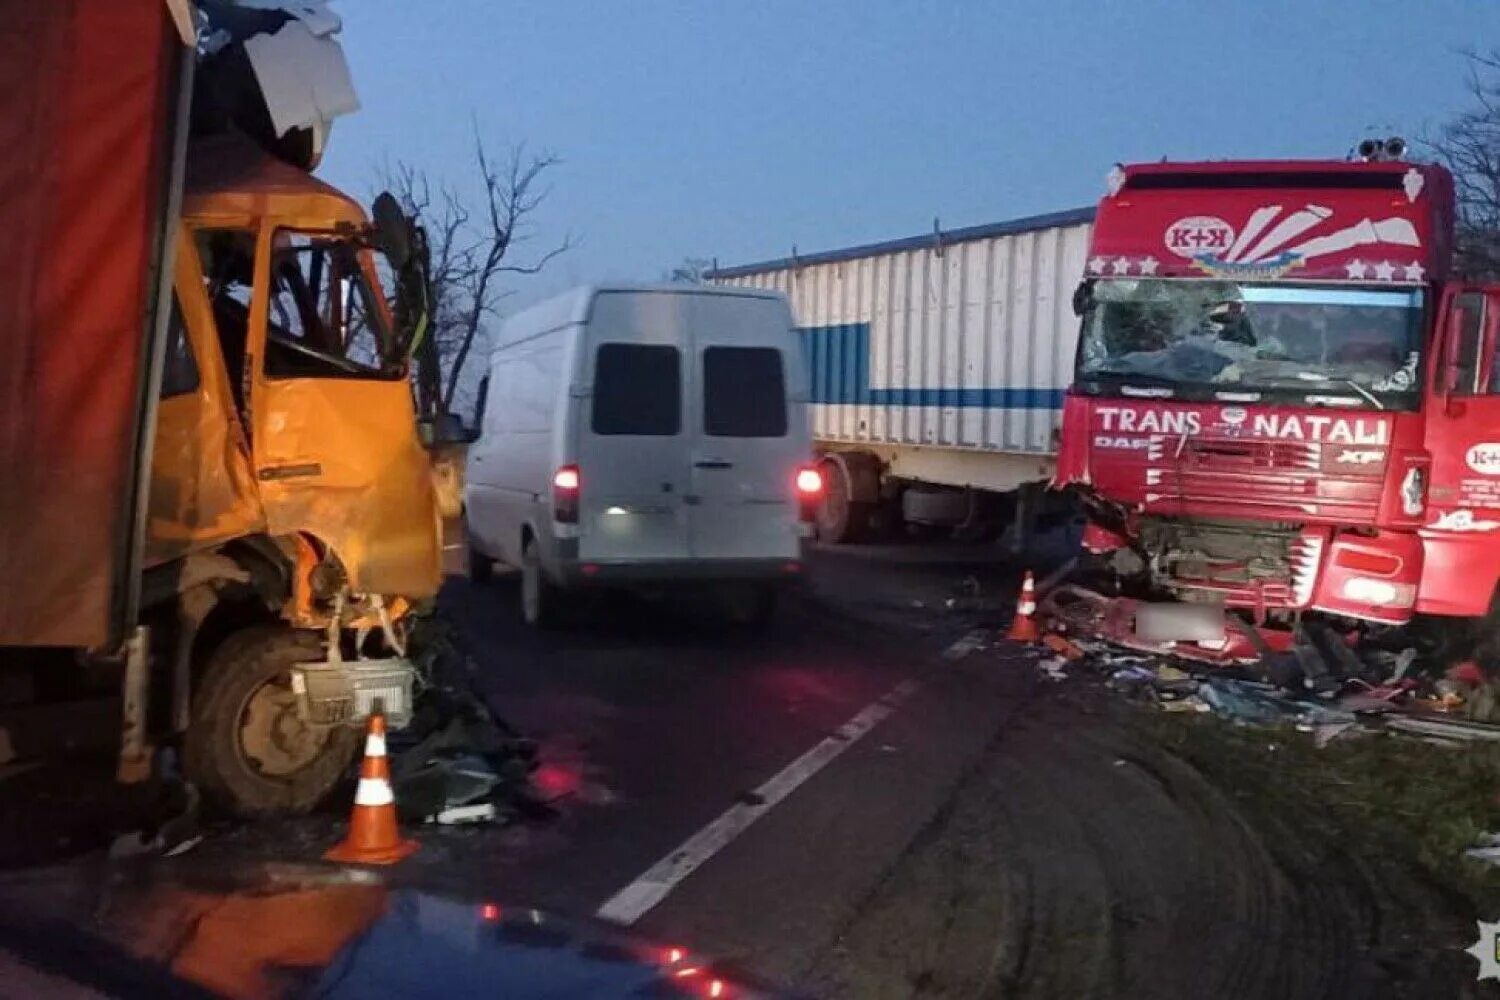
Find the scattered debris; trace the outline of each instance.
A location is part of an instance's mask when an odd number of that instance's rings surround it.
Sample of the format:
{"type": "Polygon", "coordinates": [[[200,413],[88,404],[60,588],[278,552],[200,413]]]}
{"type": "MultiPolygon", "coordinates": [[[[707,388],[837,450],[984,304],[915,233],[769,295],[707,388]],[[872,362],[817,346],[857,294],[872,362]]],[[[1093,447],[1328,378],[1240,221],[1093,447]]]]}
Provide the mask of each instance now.
{"type": "Polygon", "coordinates": [[[486,802],[473,805],[455,807],[442,810],[433,819],[438,825],[460,825],[489,822],[495,820],[497,815],[495,804],[486,802]]]}
{"type": "Polygon", "coordinates": [[[164,815],[160,822],[141,830],[120,834],[110,844],[107,855],[112,862],[147,856],[175,857],[187,853],[204,840],[200,825],[201,796],[196,787],[178,775],[175,754],[164,750],[161,756],[163,797],[160,804],[164,815]]]}
{"type": "Polygon", "coordinates": [[[1055,682],[1066,680],[1068,675],[1065,669],[1068,661],[1061,657],[1055,657],[1040,661],[1036,664],[1046,680],[1055,682]]]}
{"type": "Polygon", "coordinates": [[[1085,655],[1084,650],[1066,638],[1056,633],[1048,633],[1042,637],[1042,644],[1069,661],[1077,661],[1083,659],[1085,655]]]}
{"type": "Polygon", "coordinates": [[[1494,833],[1486,833],[1481,835],[1475,846],[1465,851],[1465,856],[1491,865],[1500,866],[1500,834],[1494,833]]]}
{"type": "Polygon", "coordinates": [[[392,783],[402,820],[409,822],[487,822],[544,811],[530,781],[538,763],[535,742],[516,736],[473,695],[460,687],[432,684],[419,695],[412,724],[392,741],[392,783]]]}

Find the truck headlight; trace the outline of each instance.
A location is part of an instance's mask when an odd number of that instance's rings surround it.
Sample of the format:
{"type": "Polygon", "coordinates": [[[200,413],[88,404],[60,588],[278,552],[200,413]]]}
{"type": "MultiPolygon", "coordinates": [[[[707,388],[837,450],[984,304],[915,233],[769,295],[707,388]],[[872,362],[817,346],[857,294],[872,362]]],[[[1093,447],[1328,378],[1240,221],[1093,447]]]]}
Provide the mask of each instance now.
{"type": "Polygon", "coordinates": [[[1401,484],[1400,490],[1403,513],[1410,517],[1421,516],[1425,507],[1426,474],[1421,467],[1414,466],[1409,468],[1401,484]]]}
{"type": "Polygon", "coordinates": [[[1342,596],[1346,599],[1363,604],[1399,608],[1407,608],[1413,606],[1416,594],[1414,584],[1400,584],[1389,581],[1365,577],[1351,577],[1343,585],[1342,596]]]}

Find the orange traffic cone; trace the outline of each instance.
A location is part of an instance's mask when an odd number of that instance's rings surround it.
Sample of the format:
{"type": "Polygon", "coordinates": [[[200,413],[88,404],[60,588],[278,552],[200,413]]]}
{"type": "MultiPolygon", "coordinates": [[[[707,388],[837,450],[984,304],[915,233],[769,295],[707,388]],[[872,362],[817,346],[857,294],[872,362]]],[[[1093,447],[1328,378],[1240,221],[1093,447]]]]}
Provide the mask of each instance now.
{"type": "Polygon", "coordinates": [[[1033,617],[1037,611],[1033,573],[1028,569],[1025,573],[1016,611],[1006,637],[1012,640],[1024,642],[1036,642],[1040,637],[1040,631],[1033,617]]]}
{"type": "Polygon", "coordinates": [[[370,716],[364,757],[352,812],[348,837],[324,855],[325,860],[363,864],[393,864],[412,854],[419,846],[416,841],[402,839],[399,832],[386,752],[384,717],[377,712],[370,716]]]}

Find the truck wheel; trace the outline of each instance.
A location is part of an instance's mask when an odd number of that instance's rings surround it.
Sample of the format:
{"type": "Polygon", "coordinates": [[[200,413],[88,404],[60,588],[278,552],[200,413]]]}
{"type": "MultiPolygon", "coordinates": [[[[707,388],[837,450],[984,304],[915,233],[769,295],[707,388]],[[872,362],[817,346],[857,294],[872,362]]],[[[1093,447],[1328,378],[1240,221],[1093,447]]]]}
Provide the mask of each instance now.
{"type": "Polygon", "coordinates": [[[870,519],[870,505],[851,499],[851,487],[842,464],[826,460],[821,466],[824,482],[824,493],[816,512],[816,527],[819,540],[832,544],[858,541],[863,536],[870,519]]]}
{"type": "Polygon", "coordinates": [[[537,543],[529,537],[523,544],[521,582],[521,610],[524,623],[537,628],[549,629],[558,625],[559,591],[547,578],[541,564],[537,543]]]}
{"type": "Polygon", "coordinates": [[[209,800],[229,813],[246,818],[308,812],[321,802],[345,774],[359,746],[359,732],[349,727],[315,728],[300,719],[291,685],[291,669],[298,664],[323,659],[321,636],[283,626],[262,626],[239,632],[226,639],[210,657],[198,686],[184,746],[184,772],[209,800]]]}

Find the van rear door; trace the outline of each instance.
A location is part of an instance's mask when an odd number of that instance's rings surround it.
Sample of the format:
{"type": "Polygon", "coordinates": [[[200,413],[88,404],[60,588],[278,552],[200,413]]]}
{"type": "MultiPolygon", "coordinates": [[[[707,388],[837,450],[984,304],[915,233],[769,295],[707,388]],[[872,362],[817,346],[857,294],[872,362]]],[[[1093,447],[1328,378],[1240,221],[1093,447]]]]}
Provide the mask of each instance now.
{"type": "Polygon", "coordinates": [[[577,449],[580,478],[580,561],[605,563],[686,559],[691,556],[688,524],[683,505],[688,478],[684,384],[691,358],[682,345],[686,329],[675,296],[604,292],[596,299],[589,324],[584,370],[591,374],[591,392],[578,412],[577,449]]]}
{"type": "Polygon", "coordinates": [[[798,358],[791,351],[790,314],[780,301],[724,295],[695,295],[691,297],[694,316],[692,494],[693,549],[696,556],[710,559],[797,558],[801,542],[794,480],[800,464],[808,460],[807,431],[789,388],[796,384],[798,358]]]}

